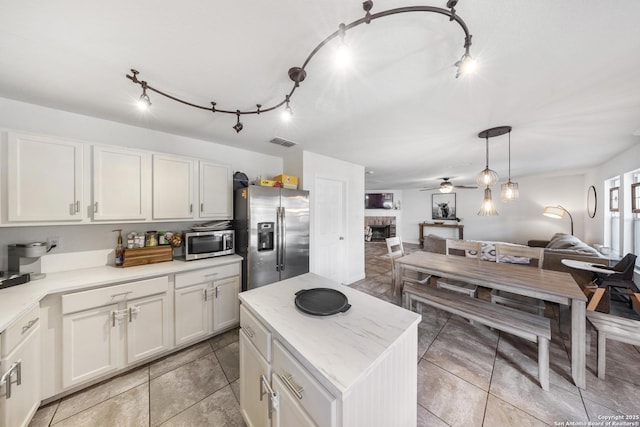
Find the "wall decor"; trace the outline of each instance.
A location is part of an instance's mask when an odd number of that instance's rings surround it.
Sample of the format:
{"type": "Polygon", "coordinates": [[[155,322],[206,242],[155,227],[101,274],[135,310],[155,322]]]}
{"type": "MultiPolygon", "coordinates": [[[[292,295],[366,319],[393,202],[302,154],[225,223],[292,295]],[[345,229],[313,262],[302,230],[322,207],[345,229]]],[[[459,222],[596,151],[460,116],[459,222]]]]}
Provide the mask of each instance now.
{"type": "Polygon", "coordinates": [[[610,200],[609,211],[614,212],[618,212],[619,210],[619,187],[614,187],[610,189],[610,200]]]}
{"type": "Polygon", "coordinates": [[[595,186],[591,185],[588,190],[587,199],[587,211],[588,215],[590,218],[594,218],[596,214],[597,206],[597,197],[596,190],[595,186]]]}
{"type": "Polygon", "coordinates": [[[456,193],[446,193],[444,194],[432,194],[432,220],[456,220],[456,193]]]}

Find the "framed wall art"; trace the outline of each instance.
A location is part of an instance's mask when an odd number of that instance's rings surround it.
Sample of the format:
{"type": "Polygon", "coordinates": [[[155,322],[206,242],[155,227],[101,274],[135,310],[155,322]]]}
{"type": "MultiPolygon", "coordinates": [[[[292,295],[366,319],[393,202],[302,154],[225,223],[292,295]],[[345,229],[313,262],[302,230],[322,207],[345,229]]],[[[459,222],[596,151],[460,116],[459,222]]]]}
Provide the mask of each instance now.
{"type": "Polygon", "coordinates": [[[456,193],[437,194],[432,194],[432,220],[456,220],[456,193]]]}

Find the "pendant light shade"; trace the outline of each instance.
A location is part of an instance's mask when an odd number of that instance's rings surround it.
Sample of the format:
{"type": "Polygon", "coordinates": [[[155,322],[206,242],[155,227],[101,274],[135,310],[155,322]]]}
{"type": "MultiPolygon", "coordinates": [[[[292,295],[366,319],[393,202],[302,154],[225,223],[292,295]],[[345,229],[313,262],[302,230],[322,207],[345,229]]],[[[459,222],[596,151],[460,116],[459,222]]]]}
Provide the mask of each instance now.
{"type": "Polygon", "coordinates": [[[496,184],[499,178],[497,173],[489,168],[489,160],[488,141],[489,135],[487,132],[486,139],[486,165],[485,169],[478,174],[476,178],[476,182],[479,187],[490,187],[496,184]]]}
{"type": "Polygon", "coordinates": [[[484,198],[480,209],[478,212],[478,216],[497,216],[498,212],[495,207],[492,197],[491,189],[487,186],[484,191],[484,198]]]}
{"type": "Polygon", "coordinates": [[[518,184],[516,182],[512,182],[510,178],[510,152],[511,154],[510,145],[510,134],[511,130],[509,130],[508,160],[509,169],[508,170],[508,178],[507,182],[503,183],[501,186],[501,196],[502,200],[506,202],[518,200],[519,196],[518,184]]]}

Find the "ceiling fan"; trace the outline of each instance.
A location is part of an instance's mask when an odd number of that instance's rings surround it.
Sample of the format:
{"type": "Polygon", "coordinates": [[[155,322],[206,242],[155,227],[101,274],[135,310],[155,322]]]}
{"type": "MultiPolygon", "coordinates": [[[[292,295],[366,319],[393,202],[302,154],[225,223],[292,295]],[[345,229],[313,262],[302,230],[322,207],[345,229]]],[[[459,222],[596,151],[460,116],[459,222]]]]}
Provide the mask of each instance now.
{"type": "Polygon", "coordinates": [[[455,189],[472,189],[479,188],[476,186],[461,186],[455,185],[451,182],[449,177],[444,177],[440,178],[437,178],[443,180],[438,187],[428,188],[421,189],[420,191],[425,191],[438,190],[443,193],[448,193],[455,189]]]}

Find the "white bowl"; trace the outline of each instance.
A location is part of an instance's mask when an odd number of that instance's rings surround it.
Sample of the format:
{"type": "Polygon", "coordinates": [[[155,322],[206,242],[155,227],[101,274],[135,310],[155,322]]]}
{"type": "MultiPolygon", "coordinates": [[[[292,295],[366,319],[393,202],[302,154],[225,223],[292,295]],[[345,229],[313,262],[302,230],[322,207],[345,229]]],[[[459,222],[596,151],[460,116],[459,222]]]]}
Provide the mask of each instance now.
{"type": "Polygon", "coordinates": [[[610,253],[611,252],[611,248],[607,247],[601,247],[600,249],[600,253],[606,255],[610,253]]]}

